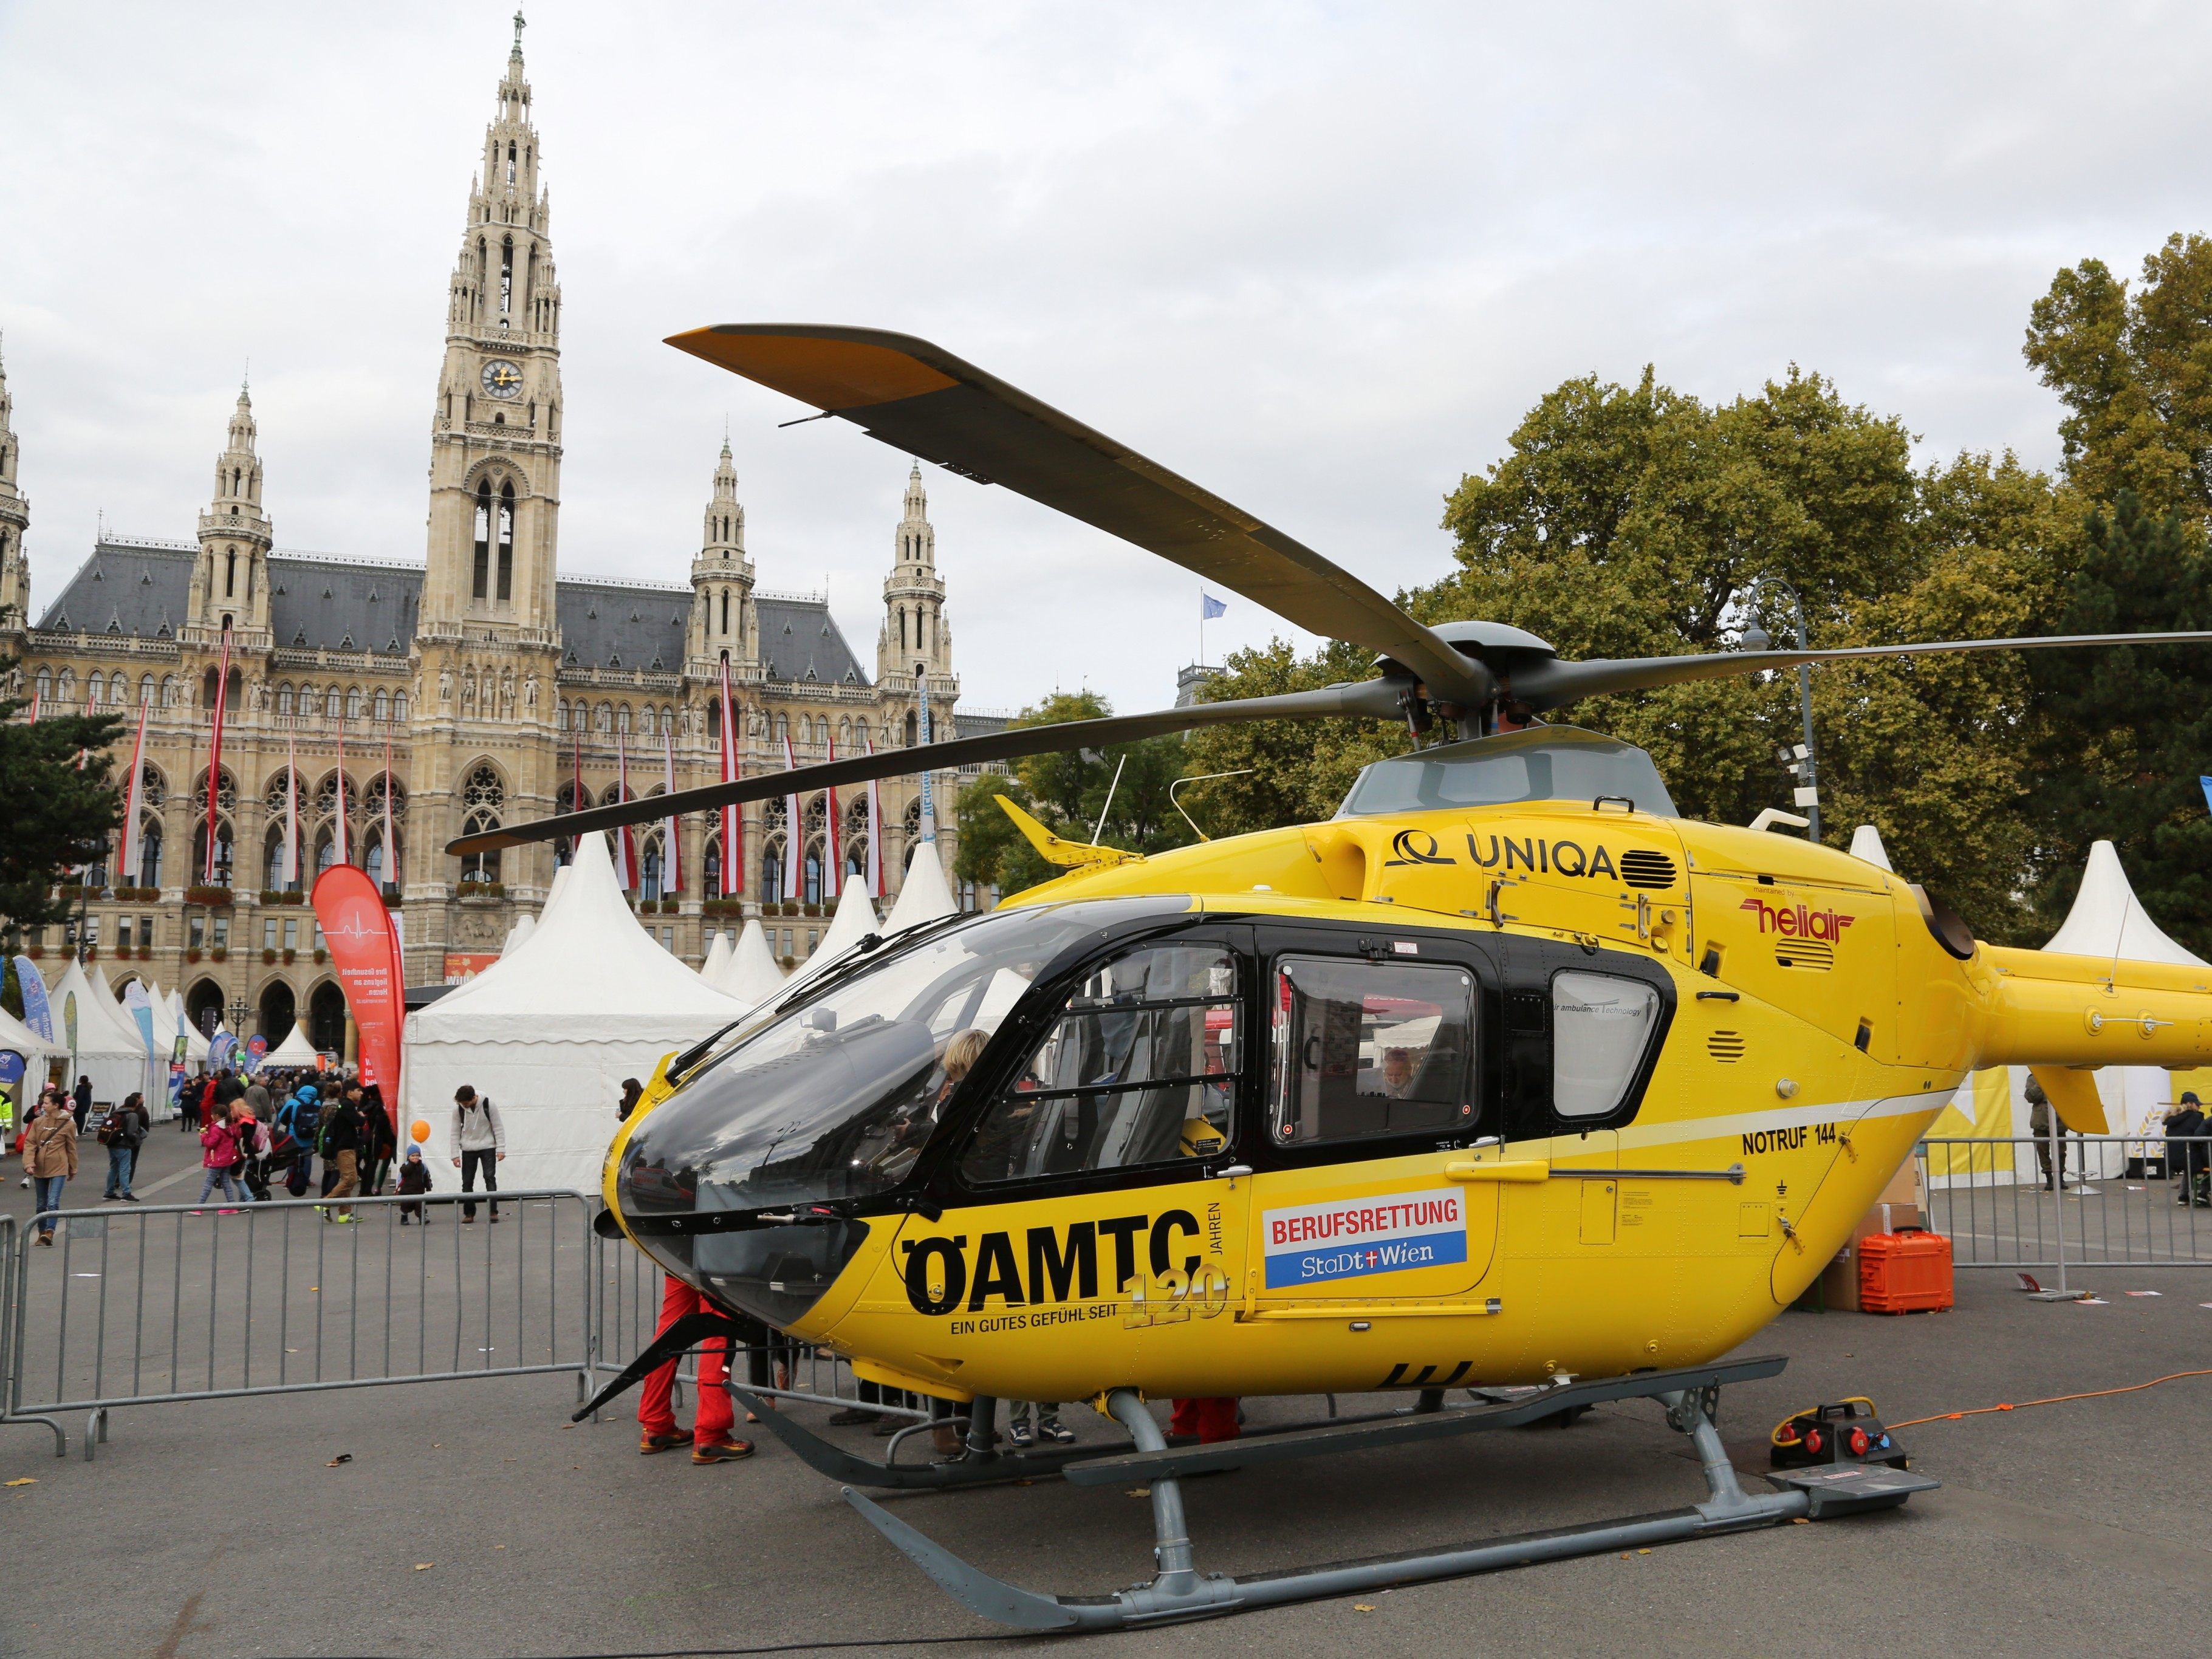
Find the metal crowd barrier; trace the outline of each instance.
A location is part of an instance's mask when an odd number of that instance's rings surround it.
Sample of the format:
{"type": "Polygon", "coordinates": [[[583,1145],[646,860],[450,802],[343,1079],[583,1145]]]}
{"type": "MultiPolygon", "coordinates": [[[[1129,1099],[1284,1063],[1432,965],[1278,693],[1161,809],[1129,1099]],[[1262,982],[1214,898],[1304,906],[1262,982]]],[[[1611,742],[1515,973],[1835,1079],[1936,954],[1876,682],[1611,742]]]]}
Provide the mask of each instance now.
{"type": "Polygon", "coordinates": [[[66,1449],[55,1415],[86,1413],[84,1455],[91,1458],[113,1407],[466,1378],[569,1372],[586,1398],[593,1370],[592,1279],[599,1263],[589,1202],[574,1191],[501,1192],[501,1223],[489,1225],[488,1196],[477,1194],[477,1224],[462,1225],[459,1194],[350,1199],[354,1224],[326,1223],[316,1200],[61,1210],[51,1248],[36,1246],[37,1224],[2,1234],[7,1336],[0,1421],[46,1420],[66,1449]],[[401,1206],[419,1206],[427,1224],[401,1225],[401,1206]]]}
{"type": "MultiPolygon", "coordinates": [[[[83,1455],[91,1460],[117,1407],[537,1373],[573,1373],[580,1401],[630,1361],[656,1334],[663,1290],[659,1269],[626,1242],[600,1239],[592,1224],[599,1200],[571,1190],[501,1191],[501,1224],[489,1224],[488,1194],[352,1199],[353,1224],[325,1223],[326,1200],[70,1208],[57,1212],[53,1247],[38,1246],[39,1226],[0,1216],[0,1425],[42,1425],[65,1455],[64,1413],[85,1413],[83,1455]],[[428,1225],[402,1224],[403,1206],[419,1209],[428,1225]],[[463,1202],[477,1206],[477,1224],[461,1224],[463,1202]]],[[[773,1333],[729,1356],[732,1381],[776,1399],[838,1408],[860,1405],[908,1424],[932,1420],[921,1402],[862,1398],[862,1384],[835,1355],[773,1333]]],[[[697,1386],[695,1359],[679,1365],[678,1386],[697,1386]]]]}
{"type": "Polygon", "coordinates": [[[2007,1268],[2115,1266],[2135,1267],[2212,1266],[2212,1205],[2189,1203],[2185,1171],[2195,1171],[2199,1190],[2212,1164],[2212,1138],[2063,1134],[2041,1138],[1929,1138],[1917,1148],[1927,1202],[1926,1225],[1950,1238],[1954,1267],[2007,1268]]]}

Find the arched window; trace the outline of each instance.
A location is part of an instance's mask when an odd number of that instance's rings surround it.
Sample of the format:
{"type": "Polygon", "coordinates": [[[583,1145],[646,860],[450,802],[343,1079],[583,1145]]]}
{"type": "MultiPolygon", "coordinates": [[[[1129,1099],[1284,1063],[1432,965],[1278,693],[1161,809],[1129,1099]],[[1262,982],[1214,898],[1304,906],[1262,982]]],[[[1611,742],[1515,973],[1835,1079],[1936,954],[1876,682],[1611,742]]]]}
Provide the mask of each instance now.
{"type": "Polygon", "coordinates": [[[822,848],[817,842],[808,847],[804,862],[803,877],[805,902],[819,904],[823,899],[823,865],[822,848]]]}
{"type": "Polygon", "coordinates": [[[720,632],[726,636],[729,631],[729,617],[730,598],[729,591],[726,587],[720,592],[720,632]]]}
{"type": "Polygon", "coordinates": [[[556,730],[564,732],[569,729],[569,706],[566,699],[556,701],[556,730]]]}
{"type": "Polygon", "coordinates": [[[660,836],[657,833],[646,838],[640,853],[640,897],[645,900],[654,901],[662,897],[662,880],[663,860],[660,836]]]}
{"type": "MultiPolygon", "coordinates": [[[[228,886],[231,884],[234,852],[231,827],[226,820],[218,817],[213,885],[228,886]]],[[[203,817],[195,833],[194,858],[191,878],[197,883],[207,867],[207,826],[203,817]]]]}
{"type": "Polygon", "coordinates": [[[616,715],[616,729],[619,733],[627,734],[631,731],[631,708],[625,702],[617,708],[616,715]]]}
{"type": "Polygon", "coordinates": [[[137,885],[143,888],[155,889],[161,886],[162,842],[162,834],[158,820],[149,816],[142,827],[141,832],[137,885]]]}
{"type": "Polygon", "coordinates": [[[394,878],[386,874],[386,850],[380,835],[370,841],[367,848],[364,866],[371,880],[380,890],[392,884],[394,878]]]}
{"type": "Polygon", "coordinates": [[[226,558],[225,598],[234,597],[237,559],[236,549],[228,549],[226,558]]]}
{"type": "Polygon", "coordinates": [[[361,716],[362,710],[363,694],[361,688],[355,686],[348,689],[345,702],[345,717],[349,720],[357,719],[361,716]]]}
{"type": "Polygon", "coordinates": [[[48,668],[42,666],[37,670],[34,679],[34,689],[41,703],[52,701],[53,687],[52,672],[48,668]]]}
{"type": "Polygon", "coordinates": [[[910,748],[916,746],[918,742],[918,717],[915,712],[909,710],[905,718],[905,738],[904,746],[910,748]]]}
{"type": "Polygon", "coordinates": [[[291,716],[294,712],[294,690],[289,683],[280,684],[276,699],[276,712],[281,716],[291,716]]]}
{"type": "Polygon", "coordinates": [[[327,830],[318,838],[314,855],[314,873],[318,876],[331,866],[336,859],[336,843],[333,836],[327,830]]]}
{"type": "Polygon", "coordinates": [[[501,487],[498,520],[497,599],[503,603],[512,599],[515,510],[515,495],[513,483],[510,480],[501,487]]]}
{"type": "Polygon", "coordinates": [[[503,316],[511,313],[513,295],[514,266],[514,244],[512,237],[503,238],[500,286],[500,310],[503,316]]]}
{"type": "Polygon", "coordinates": [[[707,708],[707,731],[709,740],[719,745],[721,736],[721,714],[720,700],[718,695],[708,702],[707,708]]]}
{"type": "Polygon", "coordinates": [[[161,686],[160,696],[161,706],[166,708],[176,707],[179,693],[179,682],[174,675],[163,676],[161,686]]]}
{"type": "Polygon", "coordinates": [[[507,145],[506,162],[506,183],[511,189],[516,183],[516,145],[512,141],[507,145]]]}
{"type": "Polygon", "coordinates": [[[89,677],[87,686],[86,701],[88,709],[101,703],[105,695],[105,682],[96,672],[89,677]]]}
{"type": "MultiPolygon", "coordinates": [[[[496,772],[488,765],[477,767],[469,775],[462,793],[463,835],[471,835],[501,827],[501,814],[504,801],[504,787],[496,772]]],[[[496,882],[499,878],[500,852],[496,849],[463,855],[462,881],[496,882]]]]}
{"type": "Polygon", "coordinates": [[[787,739],[789,736],[788,717],[782,714],[779,714],[775,717],[773,737],[780,743],[787,739]]]}
{"type": "Polygon", "coordinates": [[[316,689],[311,683],[299,687],[297,709],[301,716],[310,716],[315,712],[317,692],[316,689]]]}
{"type": "Polygon", "coordinates": [[[720,897],[722,891],[722,859],[721,844],[719,836],[710,836],[706,842],[703,854],[704,873],[702,891],[708,897],[720,897]]]}
{"type": "Polygon", "coordinates": [[[326,691],[325,711],[328,718],[335,720],[343,717],[343,702],[340,688],[334,684],[326,691]]]}
{"type": "Polygon", "coordinates": [[[297,890],[300,884],[296,879],[288,883],[284,876],[286,824],[281,820],[270,827],[265,839],[264,874],[263,887],[272,890],[297,890]]]}
{"type": "Polygon", "coordinates": [[[781,890],[784,867],[783,839],[778,836],[764,841],[762,853],[762,896],[764,902],[779,902],[785,896],[781,890]]]}
{"type": "Polygon", "coordinates": [[[388,720],[391,710],[391,696],[388,690],[379,690],[375,695],[374,708],[374,718],[380,723],[388,720]]]}
{"type": "Polygon", "coordinates": [[[404,723],[408,719],[408,696],[404,691],[393,694],[393,717],[396,721],[404,723]]]}
{"type": "Polygon", "coordinates": [[[142,707],[149,707],[154,705],[155,699],[155,682],[150,673],[141,677],[139,690],[139,702],[142,707]]]}
{"type": "Polygon", "coordinates": [[[492,498],[489,479],[481,480],[477,492],[472,577],[472,598],[482,601],[489,597],[490,572],[490,550],[492,536],[492,498]]]}

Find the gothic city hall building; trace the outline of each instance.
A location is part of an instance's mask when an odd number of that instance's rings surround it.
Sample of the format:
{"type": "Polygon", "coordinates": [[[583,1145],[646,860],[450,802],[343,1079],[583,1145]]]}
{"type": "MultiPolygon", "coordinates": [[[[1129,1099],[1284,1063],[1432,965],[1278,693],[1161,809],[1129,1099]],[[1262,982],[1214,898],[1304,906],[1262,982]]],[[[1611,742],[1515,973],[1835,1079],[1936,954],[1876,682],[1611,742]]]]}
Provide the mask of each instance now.
{"type": "MultiPolygon", "coordinates": [[[[123,712],[120,780],[146,710],[137,855],[85,874],[81,943],[112,987],[136,975],[182,989],[201,1030],[243,1007],[246,1036],[280,1042],[300,1019],[319,1049],[347,1047],[345,1004],[303,892],[340,855],[364,867],[402,918],[409,985],[449,983],[493,961],[513,925],[543,907],[566,844],[538,844],[459,860],[443,849],[459,833],[615,799],[709,784],[722,775],[721,685],[726,660],[745,776],[829,758],[994,728],[1004,720],[957,714],[950,629],[920,468],[884,478],[892,551],[872,663],[863,663],[819,596],[759,587],[729,445],[714,466],[688,586],[562,576],[557,555],[566,404],[561,380],[562,297],[519,31],[485,138],[450,287],[444,360],[431,404],[427,557],[421,565],[284,552],[275,545],[283,480],[265,477],[249,392],[240,390],[191,541],[101,537],[82,567],[33,621],[17,416],[0,365],[0,651],[20,658],[21,692],[45,713],[123,712]],[[285,858],[295,787],[299,850],[285,858]],[[210,769],[220,703],[222,765],[210,769]]],[[[866,872],[870,836],[879,836],[882,897],[895,896],[916,842],[935,833],[949,869],[957,825],[923,823],[919,776],[882,783],[877,824],[865,788],[840,793],[836,847],[821,793],[802,798],[796,825],[781,799],[743,808],[741,848],[724,848],[719,812],[681,819],[672,849],[660,825],[635,831],[635,893],[641,926],[695,966],[715,933],[759,915],[775,952],[795,963],[818,941],[847,872],[866,872]]],[[[57,978],[76,929],[50,927],[27,941],[57,978]]],[[[949,819],[958,780],[939,775],[931,790],[937,816],[949,819]]]]}

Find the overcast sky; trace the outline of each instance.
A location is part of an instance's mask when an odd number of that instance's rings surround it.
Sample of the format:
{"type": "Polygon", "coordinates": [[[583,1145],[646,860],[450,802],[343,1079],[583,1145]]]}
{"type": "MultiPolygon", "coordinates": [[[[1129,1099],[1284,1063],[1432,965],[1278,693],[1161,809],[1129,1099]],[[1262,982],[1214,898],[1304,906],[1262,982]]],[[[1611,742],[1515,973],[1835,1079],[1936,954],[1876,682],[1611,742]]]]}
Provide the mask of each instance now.
{"type": "MultiPolygon", "coordinates": [[[[907,461],[840,422],[776,429],[805,410],[659,343],[678,329],[737,319],[859,323],[921,334],[1109,432],[1392,589],[1448,568],[1440,501],[1463,472],[1492,465],[1525,409],[1567,376],[1639,373],[1719,399],[1802,363],[1920,434],[1923,459],[2004,446],[2051,465],[2057,410],[2018,355],[2028,307],[2060,266],[2094,254],[2127,274],[2171,231],[2207,229],[2212,9],[2200,5],[1567,5],[584,3],[531,0],[526,43],[564,301],[563,572],[684,581],[726,416],[762,586],[830,592],[837,617],[870,663],[907,461]]],[[[35,611],[88,554],[100,514],[113,532],[189,541],[247,358],[279,546],[420,562],[432,396],[469,183],[507,49],[511,3],[122,4],[0,0],[0,323],[33,517],[35,611]]],[[[1198,646],[1194,579],[1001,491],[927,470],[965,703],[1007,708],[1086,683],[1128,711],[1164,702],[1198,646]]],[[[1289,629],[1240,600],[1207,631],[1208,655],[1289,629]]]]}

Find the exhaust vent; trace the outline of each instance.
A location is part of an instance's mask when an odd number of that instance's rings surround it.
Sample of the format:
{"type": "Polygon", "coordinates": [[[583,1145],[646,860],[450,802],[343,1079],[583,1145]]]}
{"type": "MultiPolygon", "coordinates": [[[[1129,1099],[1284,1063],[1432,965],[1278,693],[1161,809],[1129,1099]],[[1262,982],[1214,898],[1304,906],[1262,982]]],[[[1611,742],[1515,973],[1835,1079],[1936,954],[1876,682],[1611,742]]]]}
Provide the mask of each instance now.
{"type": "Polygon", "coordinates": [[[1640,889],[1665,889],[1674,887],[1677,879],[1676,866],[1672,860],[1663,854],[1647,849],[1636,848],[1625,851],[1620,860],[1620,873],[1627,886],[1640,889]]]}
{"type": "Polygon", "coordinates": [[[1778,965],[1785,969],[1797,969],[1825,971],[1833,968],[1833,946],[1830,942],[1802,939],[1776,944],[1775,957],[1778,965]]]}
{"type": "Polygon", "coordinates": [[[1716,1060],[1723,1064],[1735,1064],[1743,1058],[1747,1051],[1747,1041],[1740,1032],[1724,1030],[1713,1031],[1708,1037],[1709,1054],[1716,1060]]]}

